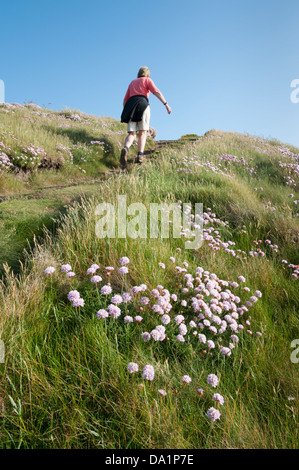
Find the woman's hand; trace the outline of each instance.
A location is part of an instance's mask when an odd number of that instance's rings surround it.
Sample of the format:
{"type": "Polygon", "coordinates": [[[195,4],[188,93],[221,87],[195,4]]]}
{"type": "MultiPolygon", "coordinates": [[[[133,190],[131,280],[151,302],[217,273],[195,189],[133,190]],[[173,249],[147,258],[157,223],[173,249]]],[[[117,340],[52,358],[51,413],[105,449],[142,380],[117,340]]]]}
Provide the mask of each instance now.
{"type": "Polygon", "coordinates": [[[171,114],[172,110],[170,106],[167,104],[165,105],[167,106],[165,106],[167,110],[168,114],[171,114]]]}

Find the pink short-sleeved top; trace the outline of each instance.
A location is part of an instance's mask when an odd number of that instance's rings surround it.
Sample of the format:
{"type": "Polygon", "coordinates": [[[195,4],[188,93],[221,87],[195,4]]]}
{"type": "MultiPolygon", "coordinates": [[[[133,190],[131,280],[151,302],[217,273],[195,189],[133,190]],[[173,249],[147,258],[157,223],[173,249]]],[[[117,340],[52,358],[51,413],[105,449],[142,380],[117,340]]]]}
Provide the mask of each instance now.
{"type": "Polygon", "coordinates": [[[137,95],[143,95],[147,97],[148,98],[150,92],[154,93],[155,92],[160,90],[155,86],[155,85],[153,81],[148,77],[141,77],[133,80],[130,84],[127,91],[124,100],[125,103],[130,97],[137,95]]]}

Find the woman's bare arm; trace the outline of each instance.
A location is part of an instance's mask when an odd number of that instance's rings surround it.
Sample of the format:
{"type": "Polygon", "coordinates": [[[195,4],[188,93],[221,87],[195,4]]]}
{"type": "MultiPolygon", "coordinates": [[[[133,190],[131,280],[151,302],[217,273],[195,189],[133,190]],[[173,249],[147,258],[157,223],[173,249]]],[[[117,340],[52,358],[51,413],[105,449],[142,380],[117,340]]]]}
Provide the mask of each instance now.
{"type": "Polygon", "coordinates": [[[157,91],[153,93],[163,104],[166,103],[166,106],[165,104],[168,114],[171,114],[171,108],[166,102],[166,100],[163,95],[160,91],[157,91]]]}

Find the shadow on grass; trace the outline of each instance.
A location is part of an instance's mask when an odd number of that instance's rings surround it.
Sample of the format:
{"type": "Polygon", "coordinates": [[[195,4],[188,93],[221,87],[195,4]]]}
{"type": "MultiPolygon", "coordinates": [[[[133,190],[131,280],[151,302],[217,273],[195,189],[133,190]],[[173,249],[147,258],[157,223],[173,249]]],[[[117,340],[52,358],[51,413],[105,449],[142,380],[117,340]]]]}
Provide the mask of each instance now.
{"type": "MultiPolygon", "coordinates": [[[[41,213],[44,208],[45,201],[41,201],[40,210],[32,210],[32,214],[28,215],[28,217],[24,217],[24,213],[20,209],[16,210],[12,207],[2,211],[0,206],[0,226],[3,222],[2,230],[4,234],[0,242],[0,279],[3,278],[5,270],[3,265],[7,264],[15,275],[19,274],[21,269],[21,265],[26,261],[26,251],[30,251],[37,242],[42,243],[44,235],[44,230],[47,229],[54,236],[63,216],[68,212],[68,205],[64,200],[51,209],[46,208],[45,212],[41,213]]],[[[70,205],[82,199],[82,195],[78,195],[71,200],[70,205]]]]}
{"type": "MultiPolygon", "coordinates": [[[[101,159],[101,163],[108,167],[115,167],[117,163],[118,159],[118,150],[113,142],[109,140],[106,136],[100,135],[92,135],[84,129],[72,128],[59,128],[46,125],[41,126],[49,132],[66,137],[75,145],[89,145],[91,141],[100,141],[104,144],[101,148],[102,152],[101,159]]],[[[93,149],[96,147],[90,147],[93,149]]]]}

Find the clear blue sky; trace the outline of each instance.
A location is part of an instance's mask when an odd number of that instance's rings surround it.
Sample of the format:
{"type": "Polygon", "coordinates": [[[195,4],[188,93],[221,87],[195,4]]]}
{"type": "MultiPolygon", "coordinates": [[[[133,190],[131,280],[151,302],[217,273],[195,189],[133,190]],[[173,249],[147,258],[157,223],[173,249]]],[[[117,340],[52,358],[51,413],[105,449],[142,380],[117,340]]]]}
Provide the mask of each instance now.
{"type": "Polygon", "coordinates": [[[96,115],[120,118],[123,98],[130,81],[135,78],[140,65],[147,65],[151,71],[151,77],[172,107],[173,113],[169,116],[161,103],[154,96],[150,97],[152,114],[151,125],[157,129],[159,139],[177,138],[186,133],[202,134],[213,128],[275,138],[299,146],[299,105],[290,101],[290,82],[299,76],[299,0],[185,0],[118,1],[114,0],[53,0],[49,2],[38,0],[16,1],[2,2],[0,7],[1,29],[0,79],[5,81],[6,101],[22,103],[26,100],[58,110],[66,106],[96,115]]]}

